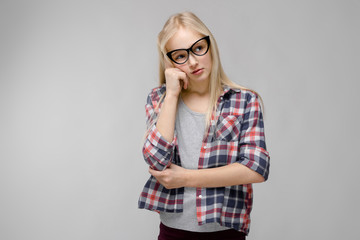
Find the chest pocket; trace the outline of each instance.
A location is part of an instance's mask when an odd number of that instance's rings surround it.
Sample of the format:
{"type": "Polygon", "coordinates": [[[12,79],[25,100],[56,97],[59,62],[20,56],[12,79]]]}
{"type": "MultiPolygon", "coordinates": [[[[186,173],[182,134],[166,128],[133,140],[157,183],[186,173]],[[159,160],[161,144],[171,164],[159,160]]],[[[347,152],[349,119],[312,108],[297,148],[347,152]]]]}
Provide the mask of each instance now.
{"type": "Polygon", "coordinates": [[[238,140],[240,133],[241,125],[241,121],[240,123],[241,116],[235,115],[220,115],[218,119],[218,120],[216,128],[216,139],[220,140],[231,141],[238,141],[238,140]]]}

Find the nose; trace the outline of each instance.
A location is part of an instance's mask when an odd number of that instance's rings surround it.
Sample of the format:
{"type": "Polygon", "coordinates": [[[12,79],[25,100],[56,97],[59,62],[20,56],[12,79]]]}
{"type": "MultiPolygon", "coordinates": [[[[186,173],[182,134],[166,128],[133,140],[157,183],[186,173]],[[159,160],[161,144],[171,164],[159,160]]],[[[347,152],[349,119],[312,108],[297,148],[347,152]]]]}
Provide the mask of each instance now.
{"type": "Polygon", "coordinates": [[[190,53],[189,56],[188,62],[190,66],[196,66],[198,64],[198,60],[196,56],[192,53],[190,53]]]}

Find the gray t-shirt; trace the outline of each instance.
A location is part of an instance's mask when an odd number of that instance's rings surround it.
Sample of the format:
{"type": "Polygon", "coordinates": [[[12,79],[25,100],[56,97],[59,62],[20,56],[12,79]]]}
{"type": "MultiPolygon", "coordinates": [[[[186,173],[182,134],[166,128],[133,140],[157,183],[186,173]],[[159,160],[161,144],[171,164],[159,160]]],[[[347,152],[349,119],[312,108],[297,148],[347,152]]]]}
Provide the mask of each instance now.
{"type": "MultiPolygon", "coordinates": [[[[198,162],[200,154],[200,150],[205,130],[205,114],[194,112],[186,106],[180,96],[176,118],[175,129],[177,134],[178,146],[182,167],[189,169],[198,169],[198,162]]],[[[184,198],[183,213],[176,213],[160,212],[160,218],[162,223],[168,227],[190,231],[199,232],[209,232],[225,230],[229,229],[229,228],[221,226],[217,223],[210,223],[199,226],[197,221],[196,210],[196,188],[191,188],[185,187],[184,194],[184,198]]]]}

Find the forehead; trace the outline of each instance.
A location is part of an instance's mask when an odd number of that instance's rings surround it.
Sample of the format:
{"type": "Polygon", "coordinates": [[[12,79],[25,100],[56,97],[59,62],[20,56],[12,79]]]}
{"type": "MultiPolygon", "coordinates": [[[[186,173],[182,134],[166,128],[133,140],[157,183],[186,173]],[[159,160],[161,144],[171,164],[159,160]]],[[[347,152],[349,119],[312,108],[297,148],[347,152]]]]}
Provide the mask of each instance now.
{"type": "Polygon", "coordinates": [[[177,49],[185,48],[186,49],[188,48],[198,40],[203,37],[201,34],[194,30],[187,28],[185,28],[181,27],[169,40],[166,44],[165,46],[167,51],[171,51],[177,49]]]}

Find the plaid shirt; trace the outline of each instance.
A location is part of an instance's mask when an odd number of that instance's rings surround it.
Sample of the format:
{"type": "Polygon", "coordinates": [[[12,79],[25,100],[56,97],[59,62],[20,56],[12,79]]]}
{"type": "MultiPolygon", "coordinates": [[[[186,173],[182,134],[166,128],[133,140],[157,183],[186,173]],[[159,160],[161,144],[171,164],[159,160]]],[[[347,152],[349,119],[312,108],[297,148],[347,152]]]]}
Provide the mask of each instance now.
{"type": "MultiPolygon", "coordinates": [[[[252,91],[233,89],[225,86],[223,94],[218,98],[216,114],[213,114],[210,126],[201,147],[198,165],[198,169],[219,167],[237,162],[246,166],[263,176],[266,181],[269,173],[269,155],[266,149],[263,120],[260,104],[257,96],[252,91]]],[[[212,222],[217,222],[221,225],[249,234],[250,214],[252,207],[253,190],[251,184],[245,184],[227,187],[209,188],[197,188],[196,200],[197,218],[199,225],[212,222]]],[[[147,99],[146,112],[148,127],[152,125],[143,147],[144,160],[154,169],[163,170],[172,163],[182,166],[177,145],[176,129],[174,139],[171,143],[164,139],[153,123],[161,108],[160,98],[165,92],[165,85],[152,89],[147,99]]],[[[150,176],[144,187],[139,199],[138,206],[152,211],[182,212],[184,188],[167,189],[158,182],[154,177],[150,176]]]]}

